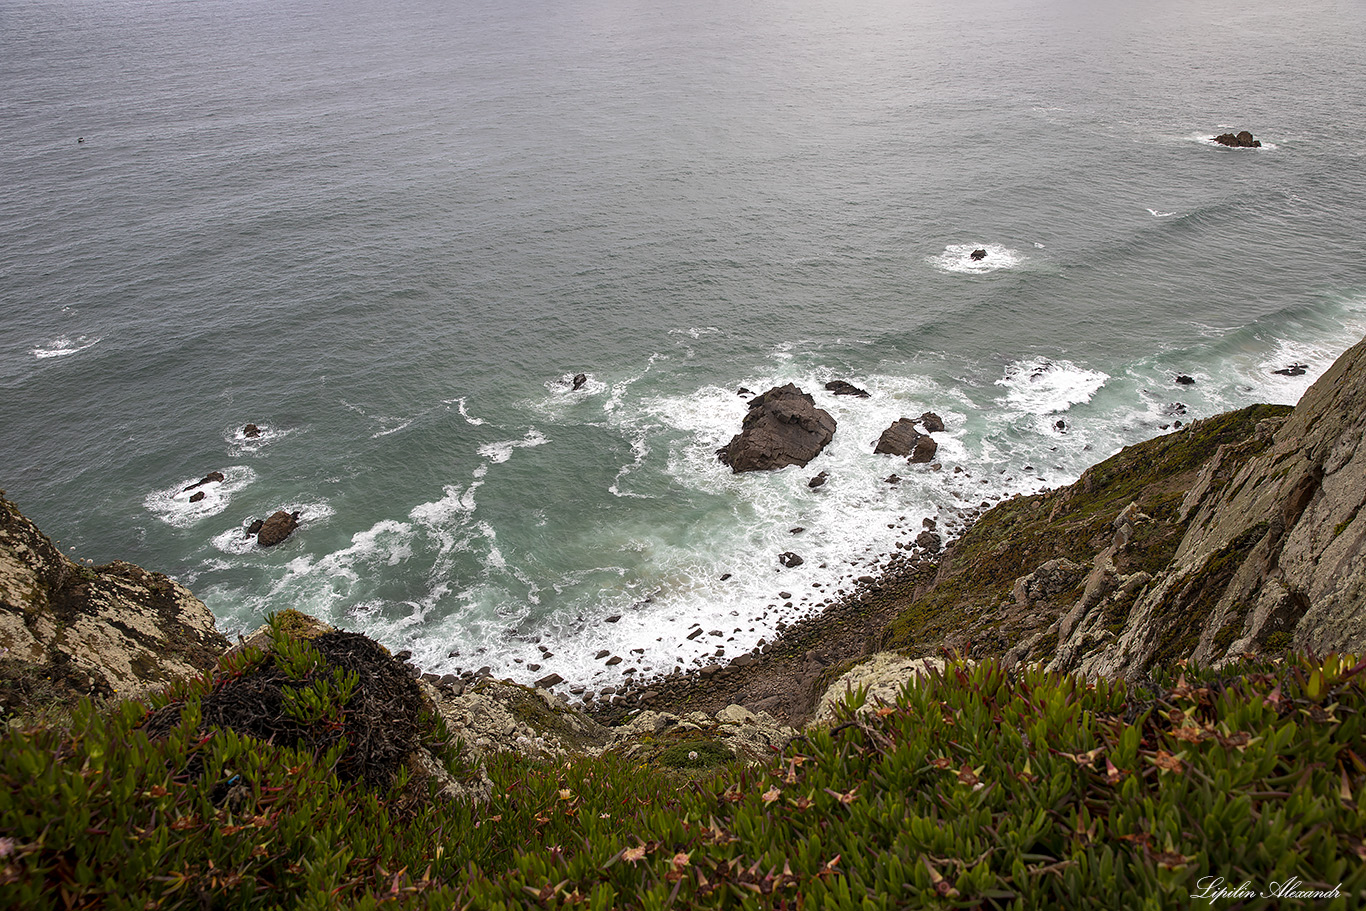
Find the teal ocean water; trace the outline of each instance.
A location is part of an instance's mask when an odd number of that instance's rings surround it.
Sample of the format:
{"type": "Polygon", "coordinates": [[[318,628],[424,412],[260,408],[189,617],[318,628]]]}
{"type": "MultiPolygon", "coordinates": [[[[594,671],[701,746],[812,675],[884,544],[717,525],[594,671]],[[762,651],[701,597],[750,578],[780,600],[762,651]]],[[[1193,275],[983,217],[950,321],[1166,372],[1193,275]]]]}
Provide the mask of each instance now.
{"type": "Polygon", "coordinates": [[[1294,402],[1337,354],[1366,334],[1363,5],[1326,2],[949,2],[404,0],[382,5],[347,2],[0,0],[0,487],[77,558],[129,560],[176,575],[211,606],[228,633],[256,625],[267,611],[294,606],[370,634],[436,672],[484,665],[524,681],[550,672],[599,686],[627,666],[647,675],[744,651],[873,569],[932,518],[951,535],[981,503],[1066,483],[1116,449],[1187,421],[1259,401],[1294,402]],[[792,381],[838,418],[834,443],[807,469],[733,476],[713,455],[738,429],[749,390],[792,381]],[[938,470],[872,455],[873,441],[895,418],[942,414],[938,470]],[[302,512],[303,526],[285,545],[265,551],[244,538],[245,525],[281,507],[302,512]],[[1209,140],[1227,129],[1255,132],[1262,149],[1226,150],[1209,140]],[[871,399],[834,398],[821,387],[835,378],[869,389],[871,399]],[[181,489],[214,469],[226,475],[196,504],[181,489]],[[593,657],[601,648],[631,659],[613,669],[593,657]],[[805,557],[793,570],[776,562],[785,550],[805,557]]]}

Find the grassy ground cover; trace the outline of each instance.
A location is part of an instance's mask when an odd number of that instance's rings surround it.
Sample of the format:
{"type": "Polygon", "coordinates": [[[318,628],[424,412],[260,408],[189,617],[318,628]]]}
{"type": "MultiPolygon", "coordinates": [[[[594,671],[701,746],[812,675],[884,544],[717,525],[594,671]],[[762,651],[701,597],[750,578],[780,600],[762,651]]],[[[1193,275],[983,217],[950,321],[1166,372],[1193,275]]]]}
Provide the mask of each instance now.
{"type": "MultiPolygon", "coordinates": [[[[1261,893],[1288,882],[1337,897],[1221,897],[1213,907],[1359,907],[1366,899],[1366,662],[1293,658],[1213,673],[1188,669],[1144,688],[1031,671],[1008,673],[993,661],[957,666],[903,690],[895,705],[858,707],[857,693],[837,726],[810,731],[766,764],[727,764],[714,776],[691,782],[613,754],[550,763],[503,753],[483,763],[494,793],[486,805],[442,799],[406,767],[390,764],[382,777],[358,766],[347,732],[355,730],[365,682],[309,644],[296,643],[272,654],[250,650],[219,673],[146,703],[125,702],[108,715],[83,705],[67,725],[14,727],[0,736],[0,905],[19,908],[497,908],[530,907],[639,908],[1164,908],[1206,903],[1192,898],[1211,877],[1261,893]],[[279,683],[281,722],[272,741],[205,722],[204,707],[255,674],[279,683]]],[[[420,716],[416,735],[458,779],[479,774],[433,715],[420,716]]]]}

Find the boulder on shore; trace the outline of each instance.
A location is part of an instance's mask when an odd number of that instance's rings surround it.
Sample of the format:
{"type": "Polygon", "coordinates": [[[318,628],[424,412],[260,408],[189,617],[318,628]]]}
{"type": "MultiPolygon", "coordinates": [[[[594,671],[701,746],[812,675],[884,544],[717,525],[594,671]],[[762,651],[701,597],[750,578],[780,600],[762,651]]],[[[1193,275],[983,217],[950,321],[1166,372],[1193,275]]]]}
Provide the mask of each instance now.
{"type": "Polygon", "coordinates": [[[930,435],[920,433],[916,430],[914,421],[908,418],[902,418],[895,422],[882,434],[875,447],[874,454],[886,454],[908,456],[912,463],[922,463],[931,461],[937,450],[937,444],[930,435]]]}
{"type": "Polygon", "coordinates": [[[1237,133],[1226,133],[1218,135],[1213,138],[1214,142],[1228,147],[1239,148],[1260,148],[1262,144],[1248,131],[1244,130],[1237,133]]]}
{"type": "Polygon", "coordinates": [[[775,470],[791,465],[804,466],[821,452],[833,437],[837,423],[829,413],[815,406],[812,397],[790,383],[769,390],[751,401],[740,432],[724,447],[717,451],[718,459],[736,473],[758,470],[775,470]]]}
{"type": "Polygon", "coordinates": [[[274,546],[284,541],[299,525],[299,512],[288,513],[282,510],[278,510],[263,522],[257,533],[257,543],[264,547],[274,546]]]}

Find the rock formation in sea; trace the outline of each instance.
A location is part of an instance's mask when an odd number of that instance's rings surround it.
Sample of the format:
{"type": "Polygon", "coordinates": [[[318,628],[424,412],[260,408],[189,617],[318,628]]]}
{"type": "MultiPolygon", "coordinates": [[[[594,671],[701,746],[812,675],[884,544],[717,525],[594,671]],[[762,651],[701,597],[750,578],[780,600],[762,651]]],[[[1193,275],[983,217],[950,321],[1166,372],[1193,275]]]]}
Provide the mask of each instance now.
{"type": "Polygon", "coordinates": [[[844,380],[833,380],[825,384],[824,388],[829,391],[838,396],[848,396],[862,398],[870,398],[870,393],[844,380]]]}
{"type": "MultiPolygon", "coordinates": [[[[877,442],[874,450],[875,454],[886,454],[908,456],[911,463],[926,463],[932,461],[937,450],[937,444],[929,434],[921,434],[916,428],[914,420],[904,417],[897,420],[884,431],[877,442]]],[[[926,412],[927,416],[934,417],[931,413],[926,412]]],[[[938,426],[943,426],[941,421],[938,426]]]]}
{"type": "Polygon", "coordinates": [[[1249,131],[1244,130],[1237,133],[1226,133],[1218,135],[1213,138],[1214,142],[1228,147],[1239,148],[1261,148],[1261,140],[1256,140],[1249,131]]]}
{"type": "Polygon", "coordinates": [[[299,511],[290,513],[283,510],[278,510],[262,522],[256,532],[257,542],[264,547],[270,547],[280,544],[295,531],[299,524],[299,511]]]}
{"type": "Polygon", "coordinates": [[[836,429],[836,421],[828,412],[815,406],[812,397],[791,383],[769,390],[749,401],[749,410],[742,422],[742,430],[724,447],[717,451],[718,458],[736,473],[748,471],[781,469],[789,465],[804,466],[817,456],[832,439],[836,429]]]}

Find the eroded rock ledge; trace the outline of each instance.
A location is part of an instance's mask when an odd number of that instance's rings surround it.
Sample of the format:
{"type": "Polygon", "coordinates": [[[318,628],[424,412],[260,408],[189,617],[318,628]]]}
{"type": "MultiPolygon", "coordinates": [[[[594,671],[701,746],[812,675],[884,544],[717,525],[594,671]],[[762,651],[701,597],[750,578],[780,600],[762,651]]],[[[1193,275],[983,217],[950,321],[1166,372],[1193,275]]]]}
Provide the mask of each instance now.
{"type": "Polygon", "coordinates": [[[0,492],[0,718],[20,708],[29,712],[49,704],[66,705],[83,695],[102,697],[130,695],[212,668],[229,643],[215,628],[212,612],[186,588],[168,577],[119,560],[99,566],[80,565],[67,557],[0,492]]]}

